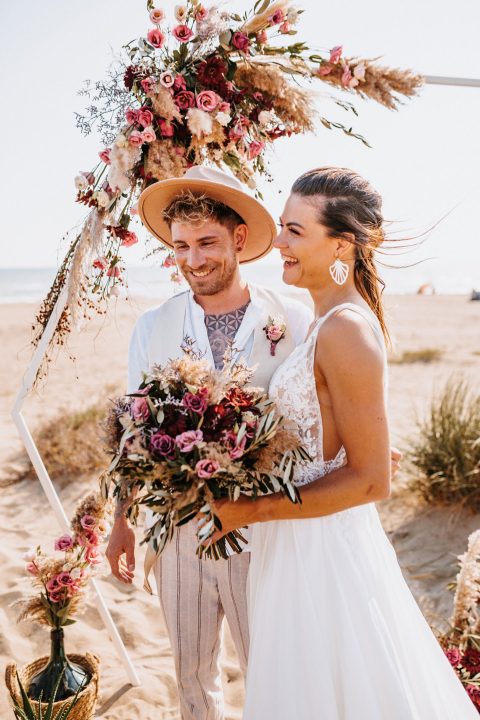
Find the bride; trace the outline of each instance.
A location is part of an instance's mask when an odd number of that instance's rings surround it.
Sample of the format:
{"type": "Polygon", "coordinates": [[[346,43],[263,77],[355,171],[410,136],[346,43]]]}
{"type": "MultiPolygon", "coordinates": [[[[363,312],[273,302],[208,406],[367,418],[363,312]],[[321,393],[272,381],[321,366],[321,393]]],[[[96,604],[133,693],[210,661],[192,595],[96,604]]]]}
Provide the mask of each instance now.
{"type": "Polygon", "coordinates": [[[281,231],[276,242],[284,261],[283,277],[286,284],[308,289],[314,302],[316,318],[306,339],[276,371],[270,385],[270,394],[283,414],[296,422],[312,462],[302,467],[296,476],[303,504],[295,506],[280,494],[217,504],[223,532],[249,524],[253,525],[249,582],[249,616],[251,640],[243,720],[476,720],[478,715],[415,602],[403,578],[394,551],[381,526],[374,503],[390,494],[390,447],[386,405],[387,367],[385,341],[388,337],[373,251],[384,241],[380,195],[363,178],[349,169],[326,167],[307,172],[295,182],[281,218],[281,231]]]}

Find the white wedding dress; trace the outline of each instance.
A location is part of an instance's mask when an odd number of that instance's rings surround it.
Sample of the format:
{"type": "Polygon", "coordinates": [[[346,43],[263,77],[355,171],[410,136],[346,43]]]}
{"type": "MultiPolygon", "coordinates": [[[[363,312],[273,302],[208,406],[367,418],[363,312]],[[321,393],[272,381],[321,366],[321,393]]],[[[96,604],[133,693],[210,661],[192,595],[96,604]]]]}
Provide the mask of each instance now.
{"type": "MultiPolygon", "coordinates": [[[[252,528],[249,591],[250,650],[247,675],[244,720],[478,720],[477,712],[445,656],[416,603],[401,573],[394,550],[381,525],[375,506],[371,503],[319,518],[257,523],[252,528]]],[[[303,443],[314,460],[301,469],[295,483],[300,486],[335,470],[346,461],[343,447],[333,461],[324,462],[322,452],[322,421],[316,391],[313,368],[316,337],[322,323],[333,312],[346,306],[364,316],[371,326],[386,356],[381,329],[374,314],[356,305],[346,304],[336,307],[317,321],[310,335],[277,370],[271,380],[270,393],[283,415],[295,421],[301,429],[303,443]]]]}

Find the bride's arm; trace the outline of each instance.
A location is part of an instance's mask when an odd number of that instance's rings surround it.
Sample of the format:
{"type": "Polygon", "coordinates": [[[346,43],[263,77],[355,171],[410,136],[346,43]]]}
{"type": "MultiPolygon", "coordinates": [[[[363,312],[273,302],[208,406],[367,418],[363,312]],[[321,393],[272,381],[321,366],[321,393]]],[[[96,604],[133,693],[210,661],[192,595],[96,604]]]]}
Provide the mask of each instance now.
{"type": "Polygon", "coordinates": [[[222,523],[222,535],[231,529],[258,522],[282,519],[312,518],[327,515],[387,497],[390,491],[391,455],[383,382],[384,369],[382,352],[367,322],[357,314],[345,312],[329,319],[319,331],[315,364],[317,369],[325,379],[331,400],[334,419],[338,435],[346,451],[347,464],[301,488],[302,504],[293,504],[280,493],[262,497],[254,501],[247,498],[241,498],[236,502],[219,503],[216,511],[222,523]]]}

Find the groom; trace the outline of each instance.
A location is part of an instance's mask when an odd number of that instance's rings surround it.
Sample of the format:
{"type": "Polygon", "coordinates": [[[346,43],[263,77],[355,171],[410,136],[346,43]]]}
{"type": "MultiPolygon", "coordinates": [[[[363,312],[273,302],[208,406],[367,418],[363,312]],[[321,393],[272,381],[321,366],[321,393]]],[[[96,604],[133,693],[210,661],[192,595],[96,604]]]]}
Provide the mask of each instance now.
{"type": "MultiPolygon", "coordinates": [[[[271,250],[276,231],[273,219],[263,206],[244,191],[240,182],[220,171],[202,167],[192,167],[182,178],[157,182],[146,189],[140,197],[139,212],[143,222],[152,234],[174,251],[177,266],[191,288],[144,313],[138,320],[132,336],[129,353],[128,392],[136,391],[153,362],[161,364],[181,354],[184,337],[190,337],[214,366],[221,367],[225,350],[232,344],[237,358],[243,357],[250,367],[255,367],[252,384],[267,389],[273,372],[304,338],[314,315],[301,303],[246,283],[241,277],[239,265],[261,258],[271,250]],[[265,330],[272,318],[285,323],[286,331],[272,351],[265,330]]],[[[183,720],[223,720],[224,713],[219,661],[223,618],[227,618],[243,673],[246,668],[249,644],[246,599],[246,583],[249,561],[248,545],[240,554],[217,560],[197,558],[195,529],[191,523],[176,529],[173,539],[152,566],[173,652],[183,720]]],[[[124,582],[132,582],[134,567],[134,532],[125,516],[125,506],[119,505],[106,554],[113,574],[124,582]]]]}

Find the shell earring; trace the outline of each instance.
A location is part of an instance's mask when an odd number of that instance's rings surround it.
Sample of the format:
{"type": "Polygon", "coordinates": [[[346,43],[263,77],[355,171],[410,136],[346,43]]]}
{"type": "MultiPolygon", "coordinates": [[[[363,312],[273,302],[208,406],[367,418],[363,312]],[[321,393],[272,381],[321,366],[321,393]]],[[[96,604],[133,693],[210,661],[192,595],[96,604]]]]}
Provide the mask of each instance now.
{"type": "Polygon", "coordinates": [[[335,283],[339,285],[343,285],[346,281],[349,273],[349,266],[345,263],[340,260],[337,253],[335,261],[329,268],[330,274],[335,283]]]}

